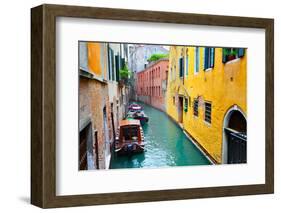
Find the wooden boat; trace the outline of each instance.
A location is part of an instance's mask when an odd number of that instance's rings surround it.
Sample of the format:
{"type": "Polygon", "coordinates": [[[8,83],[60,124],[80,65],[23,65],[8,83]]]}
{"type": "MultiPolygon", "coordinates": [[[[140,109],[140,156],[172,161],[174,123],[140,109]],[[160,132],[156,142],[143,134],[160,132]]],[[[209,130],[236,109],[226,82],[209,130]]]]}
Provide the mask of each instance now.
{"type": "Polygon", "coordinates": [[[132,104],[130,104],[128,108],[129,111],[133,112],[137,111],[141,111],[142,109],[143,108],[139,105],[134,103],[132,104]]]}
{"type": "Polygon", "coordinates": [[[115,152],[119,154],[128,154],[139,153],[144,151],[144,136],[142,128],[139,120],[122,120],[119,125],[116,137],[115,144],[115,152]]]}
{"type": "Polygon", "coordinates": [[[133,112],[129,111],[127,114],[127,119],[134,119],[139,120],[142,126],[148,122],[149,120],[148,116],[142,111],[137,111],[133,112]]]}

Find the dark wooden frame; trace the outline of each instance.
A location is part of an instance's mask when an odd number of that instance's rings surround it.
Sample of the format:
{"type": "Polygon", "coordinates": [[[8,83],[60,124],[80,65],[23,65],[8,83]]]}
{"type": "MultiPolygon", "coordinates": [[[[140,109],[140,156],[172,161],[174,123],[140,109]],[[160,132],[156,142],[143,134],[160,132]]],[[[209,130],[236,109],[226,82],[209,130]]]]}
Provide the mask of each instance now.
{"type": "Polygon", "coordinates": [[[44,208],[106,204],[139,202],[173,200],[195,198],[202,198],[224,196],[251,195],[254,194],[265,194],[274,192],[274,19],[208,15],[133,10],[57,5],[42,5],[31,9],[31,120],[31,204],[44,208]],[[266,170],[265,184],[236,186],[228,186],[201,188],[132,192],[80,195],[56,196],[56,79],[56,43],[55,39],[56,35],[56,17],[69,17],[137,21],[170,23],[221,26],[256,28],[265,29],[266,39],[266,57],[265,55],[266,67],[265,73],[266,79],[266,135],[265,139],[266,145],[265,153],[266,159],[266,170]]]}

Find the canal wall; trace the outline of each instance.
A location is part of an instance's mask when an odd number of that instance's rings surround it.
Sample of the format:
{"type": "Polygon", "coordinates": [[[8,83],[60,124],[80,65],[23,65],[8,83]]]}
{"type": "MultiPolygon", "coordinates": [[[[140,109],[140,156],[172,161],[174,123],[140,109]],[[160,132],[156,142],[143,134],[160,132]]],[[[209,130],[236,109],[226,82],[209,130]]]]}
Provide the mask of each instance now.
{"type": "Polygon", "coordinates": [[[137,101],[139,101],[149,105],[164,112],[166,111],[165,100],[164,102],[164,97],[155,97],[151,98],[150,96],[141,96],[141,95],[137,97],[137,101]]]}

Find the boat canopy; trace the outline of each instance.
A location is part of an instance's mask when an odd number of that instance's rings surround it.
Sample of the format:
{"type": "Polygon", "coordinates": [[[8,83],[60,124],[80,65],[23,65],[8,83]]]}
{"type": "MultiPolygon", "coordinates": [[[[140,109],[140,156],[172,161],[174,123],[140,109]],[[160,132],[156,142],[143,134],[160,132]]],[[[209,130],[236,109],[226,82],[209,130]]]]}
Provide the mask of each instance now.
{"type": "Polygon", "coordinates": [[[122,126],[135,125],[140,126],[140,121],[138,120],[121,120],[120,123],[120,128],[122,126]]]}
{"type": "Polygon", "coordinates": [[[133,106],[129,108],[132,108],[130,109],[137,110],[141,110],[143,108],[140,106],[133,106]]]}

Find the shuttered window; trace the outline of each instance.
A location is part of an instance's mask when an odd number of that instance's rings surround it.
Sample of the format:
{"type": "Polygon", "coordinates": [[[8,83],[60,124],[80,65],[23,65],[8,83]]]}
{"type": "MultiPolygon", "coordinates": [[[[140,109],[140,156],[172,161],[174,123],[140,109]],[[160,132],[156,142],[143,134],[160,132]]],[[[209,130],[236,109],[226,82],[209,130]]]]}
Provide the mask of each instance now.
{"type": "Polygon", "coordinates": [[[187,112],[188,112],[188,98],[185,98],[184,105],[184,111],[187,112]]]}
{"type": "Polygon", "coordinates": [[[194,99],[193,108],[193,112],[194,116],[198,116],[198,99],[194,99]]]}
{"type": "Polygon", "coordinates": [[[245,54],[245,48],[223,48],[222,51],[223,49],[222,59],[223,63],[225,63],[232,60],[243,57],[245,54]]]}
{"type": "Polygon", "coordinates": [[[206,122],[211,123],[211,115],[212,107],[211,103],[207,102],[205,102],[205,120],[206,122]]]}
{"type": "Polygon", "coordinates": [[[113,64],[111,52],[112,52],[112,50],[108,45],[108,79],[111,80],[112,80],[112,68],[113,64]]]}
{"type": "Polygon", "coordinates": [[[182,77],[183,77],[184,71],[184,61],[182,57],[179,59],[179,76],[182,77]]]}
{"type": "Polygon", "coordinates": [[[121,68],[122,70],[125,66],[125,58],[121,58],[121,68]]]}
{"type": "Polygon", "coordinates": [[[121,62],[120,57],[121,56],[117,55],[115,56],[115,60],[116,74],[116,81],[119,81],[120,65],[120,60],[121,62]]]}
{"type": "Polygon", "coordinates": [[[215,52],[215,48],[206,47],[205,49],[204,47],[204,70],[211,68],[215,67],[214,66],[215,52]]]}
{"type": "Polygon", "coordinates": [[[112,49],[110,48],[109,47],[109,52],[110,64],[109,69],[110,67],[109,74],[109,79],[111,80],[115,80],[114,71],[114,53],[112,49]]]}

